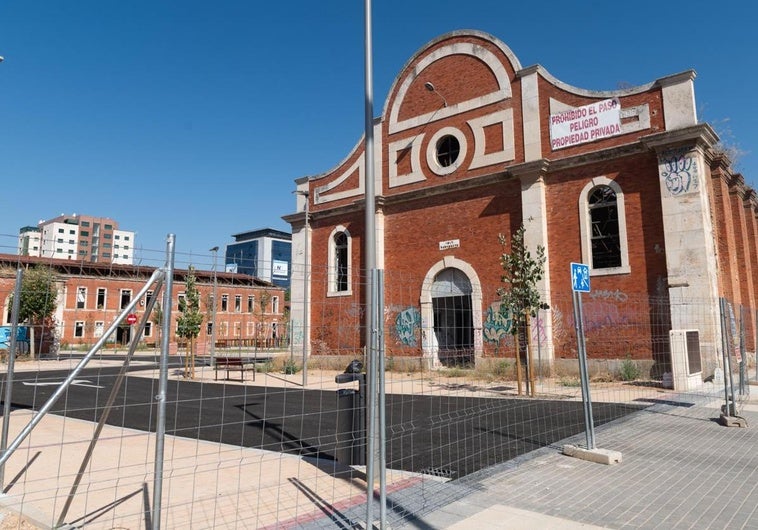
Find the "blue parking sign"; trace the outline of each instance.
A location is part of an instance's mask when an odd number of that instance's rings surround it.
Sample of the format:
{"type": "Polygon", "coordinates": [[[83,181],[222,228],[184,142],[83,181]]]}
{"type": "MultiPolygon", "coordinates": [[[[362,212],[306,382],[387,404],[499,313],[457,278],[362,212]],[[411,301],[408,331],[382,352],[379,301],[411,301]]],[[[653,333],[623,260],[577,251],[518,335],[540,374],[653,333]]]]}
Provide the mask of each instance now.
{"type": "Polygon", "coordinates": [[[589,265],[578,263],[571,263],[571,272],[572,290],[576,292],[590,292],[590,282],[589,265]]]}

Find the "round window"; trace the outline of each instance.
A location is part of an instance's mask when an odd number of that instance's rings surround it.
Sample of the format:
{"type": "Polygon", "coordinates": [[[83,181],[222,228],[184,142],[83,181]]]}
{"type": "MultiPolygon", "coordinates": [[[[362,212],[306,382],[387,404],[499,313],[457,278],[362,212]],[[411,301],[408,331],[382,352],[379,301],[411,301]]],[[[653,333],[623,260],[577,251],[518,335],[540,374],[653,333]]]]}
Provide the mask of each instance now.
{"type": "Polygon", "coordinates": [[[445,135],[439,139],[436,145],[436,151],[437,161],[441,167],[448,167],[454,164],[458,158],[460,153],[460,144],[457,138],[451,135],[445,135]]]}

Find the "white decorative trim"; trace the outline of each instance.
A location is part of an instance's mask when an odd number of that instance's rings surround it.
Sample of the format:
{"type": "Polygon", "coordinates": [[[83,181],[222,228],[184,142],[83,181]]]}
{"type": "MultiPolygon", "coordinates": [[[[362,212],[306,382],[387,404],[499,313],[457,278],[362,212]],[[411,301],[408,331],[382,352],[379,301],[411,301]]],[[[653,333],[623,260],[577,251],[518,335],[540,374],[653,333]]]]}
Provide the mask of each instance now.
{"type": "Polygon", "coordinates": [[[620,116],[622,120],[626,118],[637,117],[637,121],[630,121],[625,123],[621,122],[621,128],[622,134],[649,129],[651,126],[649,105],[646,103],[638,106],[623,108],[620,111],[620,116]]]}
{"type": "Polygon", "coordinates": [[[513,122],[513,109],[505,109],[489,115],[469,120],[468,123],[474,135],[474,152],[473,159],[468,168],[472,169],[507,162],[515,159],[514,129],[513,122]],[[502,132],[503,150],[485,154],[486,148],[486,140],[484,128],[497,123],[502,124],[502,132]]]}
{"type": "Polygon", "coordinates": [[[389,188],[396,187],[426,180],[420,164],[420,156],[421,146],[424,134],[422,134],[390,143],[388,147],[389,169],[389,188]],[[407,174],[398,175],[397,153],[410,147],[411,150],[409,154],[411,165],[411,172],[407,174]]]}
{"type": "Polygon", "coordinates": [[[691,71],[664,78],[642,85],[623,89],[602,91],[579,88],[559,80],[540,65],[535,65],[534,67],[530,67],[525,70],[530,72],[535,69],[547,82],[567,92],[582,96],[595,98],[606,99],[616,97],[620,97],[642,93],[648,91],[657,84],[660,85],[669,84],[669,79],[678,78],[682,75],[688,75],[691,71]]]}
{"type": "Polygon", "coordinates": [[[465,159],[467,152],[467,143],[465,135],[458,129],[451,127],[443,127],[432,136],[427,147],[426,155],[427,159],[427,164],[431,171],[440,176],[445,176],[451,174],[459,168],[465,159]],[[459,154],[454,163],[446,167],[441,166],[437,159],[437,144],[440,139],[447,135],[455,137],[458,140],[460,149],[459,154]]]}
{"type": "Polygon", "coordinates": [[[524,147],[524,156],[525,162],[541,159],[542,157],[541,124],[540,120],[539,93],[539,81],[536,71],[521,77],[522,103],[522,128],[524,147]]]}
{"type": "Polygon", "coordinates": [[[352,296],[352,238],[348,229],[342,225],[338,225],[332,231],[329,236],[328,243],[328,276],[327,297],[352,296]],[[343,232],[347,237],[347,291],[336,291],[337,270],[336,255],[336,250],[334,242],[334,235],[343,232]]]}
{"type": "Polygon", "coordinates": [[[590,275],[598,276],[622,274],[627,274],[631,272],[629,261],[624,196],[620,186],[614,181],[602,175],[594,178],[585,186],[580,194],[578,203],[579,211],[582,252],[583,263],[590,265],[590,275]],[[591,238],[591,223],[588,200],[590,191],[596,187],[602,185],[609,186],[616,194],[619,230],[621,266],[612,268],[593,268],[592,263],[591,238]]]}
{"type": "Polygon", "coordinates": [[[413,70],[413,74],[406,77],[401,84],[391,108],[389,118],[389,134],[408,129],[496,102],[511,98],[512,94],[509,77],[504,66],[497,56],[488,49],[473,43],[459,42],[439,48],[420,60],[413,70]],[[400,109],[410,85],[420,76],[424,69],[436,61],[452,55],[470,55],[485,63],[490,68],[498,83],[499,87],[497,91],[469,100],[438,109],[434,111],[405,120],[399,122],[399,115],[400,109]]]}
{"type": "Polygon", "coordinates": [[[362,153],[356,160],[344,173],[334,180],[322,186],[316,187],[314,193],[314,204],[322,204],[331,201],[363,195],[365,187],[365,169],[364,156],[362,153]],[[357,188],[342,191],[333,193],[327,193],[331,190],[335,188],[345,181],[354,174],[357,169],[359,183],[357,188]]]}

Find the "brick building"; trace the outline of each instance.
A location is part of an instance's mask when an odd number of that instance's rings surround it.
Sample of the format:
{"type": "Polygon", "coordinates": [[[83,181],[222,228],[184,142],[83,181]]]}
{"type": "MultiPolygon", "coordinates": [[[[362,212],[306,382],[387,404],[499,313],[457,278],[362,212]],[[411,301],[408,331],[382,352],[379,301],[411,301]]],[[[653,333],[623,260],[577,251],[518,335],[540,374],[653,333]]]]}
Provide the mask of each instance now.
{"type": "MultiPolygon", "coordinates": [[[[79,262],[0,254],[0,299],[3,304],[2,324],[8,326],[11,320],[10,298],[14,288],[17,267],[27,268],[38,264],[51,267],[58,280],[57,306],[53,323],[56,339],[62,346],[92,345],[98,340],[146,284],[155,270],[151,267],[91,263],[85,260],[79,262]]],[[[244,274],[218,272],[215,277],[218,300],[216,311],[216,338],[219,346],[279,346],[286,337],[284,290],[269,283],[244,274]]],[[[200,354],[205,353],[212,336],[212,312],[214,275],[212,271],[194,270],[197,288],[200,294],[200,308],[204,316],[198,341],[200,354]]],[[[179,298],[184,296],[187,270],[177,270],[174,274],[172,320],[171,328],[175,333],[179,298]]],[[[125,323],[117,328],[110,342],[116,344],[125,344],[130,340],[131,328],[125,323]]],[[[146,326],[143,341],[148,344],[156,343],[160,334],[152,317],[146,326]]],[[[139,301],[134,312],[140,318],[148,300],[155,292],[150,289],[139,301]]],[[[172,333],[171,342],[176,343],[178,338],[172,333]]]]}
{"type": "MultiPolygon", "coordinates": [[[[531,332],[540,336],[540,354],[552,364],[576,357],[569,263],[589,264],[593,292],[585,304],[590,359],[621,359],[628,355],[662,371],[671,370],[672,332],[690,331],[690,373],[701,363],[702,378],[713,372],[721,360],[720,297],[755,314],[758,220],[756,195],[732,169],[711,126],[697,120],[693,70],[671,75],[638,87],[602,92],[573,87],[553,77],[540,65],[523,68],[512,51],[496,37],[472,30],[445,34],[422,47],[400,70],[374,127],[377,267],[385,271],[385,342],[388,355],[420,357],[433,366],[445,362],[448,352],[463,353],[473,362],[514,355],[513,343],[500,340],[510,324],[499,315],[500,233],[510,237],[523,223],[529,248],[545,247],[547,263],[540,289],[551,308],[531,332]],[[624,347],[607,347],[612,339],[624,347]]],[[[354,308],[364,302],[364,148],[362,139],[335,168],[321,175],[297,179],[297,213],[284,217],[293,227],[293,256],[302,256],[305,242],[304,199],[309,201],[310,295],[309,335],[314,354],[360,351],[364,343],[361,316],[354,308]]],[[[303,319],[296,302],[304,299],[302,273],[295,264],[292,283],[293,319],[303,319]]],[[[754,349],[752,320],[747,323],[748,348],[754,349]]]]}

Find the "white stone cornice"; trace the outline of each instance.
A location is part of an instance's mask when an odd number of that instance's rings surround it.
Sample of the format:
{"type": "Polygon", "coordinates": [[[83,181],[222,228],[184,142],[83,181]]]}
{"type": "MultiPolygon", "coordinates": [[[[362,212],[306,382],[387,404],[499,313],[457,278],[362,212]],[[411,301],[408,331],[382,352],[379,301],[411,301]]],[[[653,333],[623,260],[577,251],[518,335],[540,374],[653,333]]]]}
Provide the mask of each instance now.
{"type": "Polygon", "coordinates": [[[681,129],[648,135],[640,138],[640,142],[649,149],[659,151],[675,147],[694,144],[698,147],[704,150],[712,147],[719,141],[719,137],[713,128],[708,123],[703,123],[681,129]]]}

